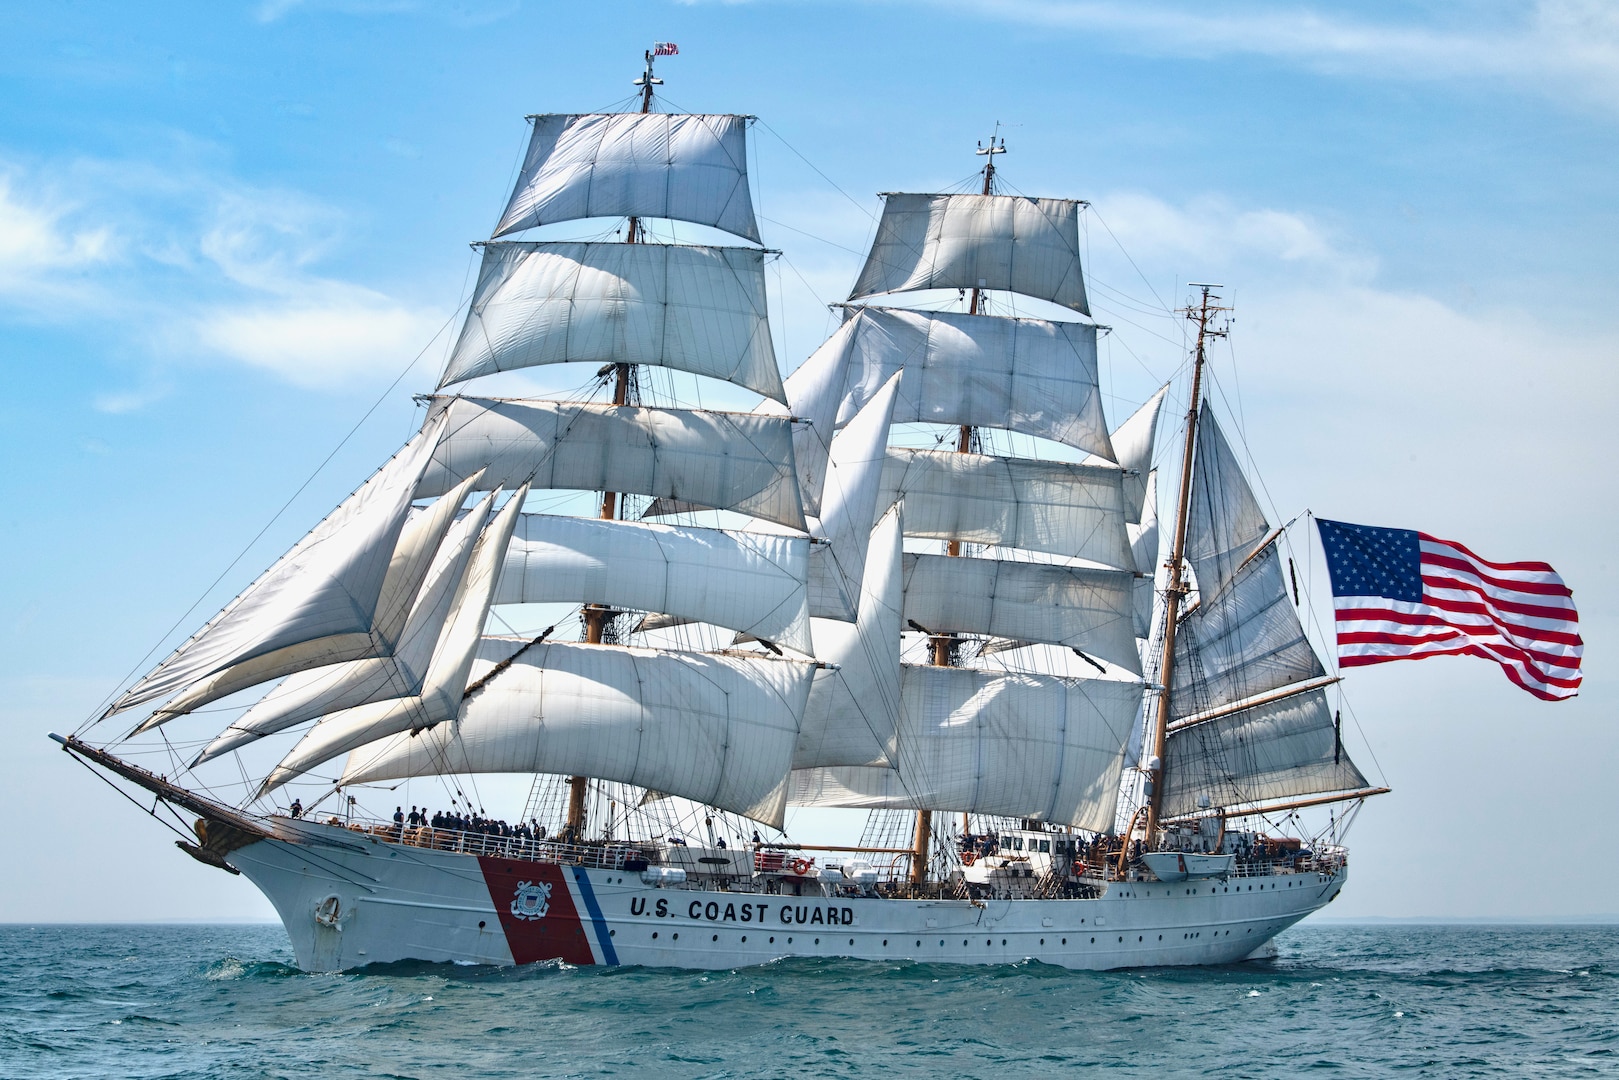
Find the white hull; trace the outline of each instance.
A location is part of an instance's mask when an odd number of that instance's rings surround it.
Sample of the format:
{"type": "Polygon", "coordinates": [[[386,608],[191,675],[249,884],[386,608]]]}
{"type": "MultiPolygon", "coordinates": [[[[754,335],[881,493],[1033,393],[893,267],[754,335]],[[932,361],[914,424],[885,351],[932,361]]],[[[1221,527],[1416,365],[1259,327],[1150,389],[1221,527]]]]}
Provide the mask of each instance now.
{"type": "Polygon", "coordinates": [[[262,839],[230,853],[231,861],[271,899],[287,929],[300,967],[311,971],[341,970],[405,960],[505,965],[556,959],[569,963],[727,969],[801,956],[977,964],[1012,963],[1028,959],[1079,970],[1238,962],[1263,948],[1275,935],[1335,898],[1345,882],[1346,870],[1176,882],[1112,882],[1098,899],[918,900],[865,897],[806,897],[646,885],[637,873],[447,852],[396,844],[346,830],[297,822],[298,840],[262,839]]]}

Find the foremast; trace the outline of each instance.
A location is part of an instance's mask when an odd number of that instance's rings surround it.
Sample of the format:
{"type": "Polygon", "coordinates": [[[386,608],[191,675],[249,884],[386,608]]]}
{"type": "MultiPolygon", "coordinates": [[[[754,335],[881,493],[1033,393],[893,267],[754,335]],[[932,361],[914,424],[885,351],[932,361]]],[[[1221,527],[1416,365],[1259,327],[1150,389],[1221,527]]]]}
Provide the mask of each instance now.
{"type": "Polygon", "coordinates": [[[1227,328],[1211,326],[1210,319],[1230,309],[1211,302],[1220,299],[1213,291],[1224,286],[1208,283],[1190,283],[1202,293],[1198,307],[1184,309],[1183,314],[1197,325],[1190,396],[1186,420],[1174,540],[1168,567],[1169,575],[1165,597],[1165,626],[1161,667],[1162,689],[1159,694],[1152,736],[1152,752],[1148,762],[1146,833],[1149,845],[1156,834],[1161,814],[1168,730],[1171,718],[1171,689],[1173,685],[1176,640],[1181,603],[1190,590],[1185,578],[1185,552],[1203,375],[1208,340],[1226,336],[1227,328]]]}
{"type": "MultiPolygon", "coordinates": [[[[588,777],[572,776],[568,780],[569,794],[563,835],[574,840],[582,839],[585,833],[588,786],[588,777]]],[[[606,605],[586,604],[582,610],[585,644],[597,645],[603,644],[605,624],[613,613],[606,605]]],[[[662,80],[654,76],[655,51],[649,49],[644,52],[645,72],[634,84],[640,88],[640,113],[645,115],[651,112],[655,86],[662,85],[662,80]]],[[[614,379],[613,405],[621,407],[629,404],[632,370],[630,363],[619,362],[613,365],[614,379]]],[[[609,490],[603,492],[600,509],[601,520],[621,519],[623,504],[619,493],[609,490]]],[[[631,215],[627,221],[625,244],[637,244],[640,239],[641,226],[639,217],[631,215]]]]}

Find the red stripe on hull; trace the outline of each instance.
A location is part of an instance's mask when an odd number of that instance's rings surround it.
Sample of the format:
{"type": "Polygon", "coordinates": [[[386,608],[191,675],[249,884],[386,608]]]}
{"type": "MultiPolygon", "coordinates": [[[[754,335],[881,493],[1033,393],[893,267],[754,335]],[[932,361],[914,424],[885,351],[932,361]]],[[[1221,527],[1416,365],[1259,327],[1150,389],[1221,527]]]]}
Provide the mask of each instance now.
{"type": "Polygon", "coordinates": [[[557,865],[480,856],[478,861],[513,958],[517,965],[555,959],[582,966],[595,964],[590,943],[568,887],[565,869],[557,865]]]}

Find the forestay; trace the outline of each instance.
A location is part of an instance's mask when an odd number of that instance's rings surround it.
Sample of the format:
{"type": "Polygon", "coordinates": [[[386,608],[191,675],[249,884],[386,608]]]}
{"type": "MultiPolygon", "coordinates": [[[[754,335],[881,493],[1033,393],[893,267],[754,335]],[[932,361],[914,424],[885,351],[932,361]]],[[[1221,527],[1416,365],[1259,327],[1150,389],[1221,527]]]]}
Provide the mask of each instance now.
{"type": "Polygon", "coordinates": [[[791,422],[788,418],[725,412],[506,399],[435,397],[433,411],[447,413],[446,431],[417,490],[418,498],[441,492],[478,469],[486,469],[482,484],[490,486],[531,482],[535,487],[630,492],[737,511],[803,531],[806,527],[792,464],[791,422]]]}
{"type": "MultiPolygon", "coordinates": [[[[492,509],[495,493],[491,493],[449,530],[392,655],[359,660],[298,673],[286,679],[221,733],[193,763],[193,767],[268,735],[322,715],[378,701],[419,694],[467,571],[478,539],[492,509]]],[[[458,492],[453,492],[444,499],[459,503],[458,492]]]]}
{"type": "Polygon", "coordinates": [[[1142,695],[1139,682],[994,673],[958,668],[907,666],[903,669],[901,726],[897,735],[897,769],[835,768],[795,771],[787,799],[789,804],[894,809],[926,809],[1032,818],[1099,831],[1112,830],[1125,744],[1142,695]]]}
{"type": "Polygon", "coordinates": [[[1140,661],[1135,641],[1133,611],[1134,572],[1066,566],[1056,564],[909,553],[904,558],[904,616],[935,633],[964,633],[1067,646],[1140,674],[1140,661]]]}
{"type": "Polygon", "coordinates": [[[1060,555],[1119,569],[1134,568],[1125,526],[1121,470],[1115,466],[1085,465],[954,452],[889,448],[878,512],[904,497],[907,536],[1014,547],[1060,555]]]}
{"type": "Polygon", "coordinates": [[[1162,813],[1166,818],[1197,813],[1199,797],[1207,794],[1214,806],[1235,807],[1309,795],[1360,790],[1370,785],[1340,745],[1334,718],[1323,690],[1315,689],[1192,725],[1168,735],[1162,813]]]}
{"type": "Polygon", "coordinates": [[[916,290],[981,288],[1010,291],[1050,301],[1088,315],[1089,311],[1081,268],[1078,234],[1078,201],[997,195],[888,194],[874,243],[849,299],[881,293],[916,290]]]}
{"type": "Polygon", "coordinates": [[[801,487],[818,491],[829,439],[896,373],[903,373],[893,417],[895,423],[924,422],[998,428],[1049,439],[1110,460],[1113,455],[1097,384],[1096,327],[1086,324],[870,307],[851,308],[844,323],[785,383],[794,412],[813,421],[794,437],[801,487]]]}
{"type": "Polygon", "coordinates": [[[352,754],[342,780],[344,786],[425,775],[541,772],[585,776],[631,784],[750,816],[771,803],[788,771],[814,669],[809,663],[764,658],[558,643],[533,647],[467,700],[460,720],[414,737],[402,735],[352,754]]]}
{"type": "Polygon", "coordinates": [[[526,513],[520,517],[500,581],[495,603],[587,602],[614,608],[660,613],[734,629],[804,654],[812,654],[806,584],[810,543],[806,537],[526,513]]]}
{"type": "Polygon", "coordinates": [[[137,730],[147,730],[174,716],[255,684],[298,671],[391,651],[444,532],[427,527],[404,531],[412,495],[444,424],[433,418],[405,447],[208,623],[120,697],[103,715],[109,716],[161,697],[188,691],[148,718],[137,730]]]}
{"type": "Polygon", "coordinates": [[[623,363],[655,365],[724,380],[780,401],[786,400],[769,333],[762,250],[744,248],[611,243],[505,243],[485,245],[479,281],[459,338],[439,387],[495,372],[559,363],[623,363]]]}
{"type": "Polygon", "coordinates": [[[760,241],[747,181],[745,133],[747,117],[731,115],[643,114],[548,114],[534,117],[532,136],[514,192],[493,234],[497,237],[539,225],[593,217],[643,217],[672,219],[712,226],[756,242],[760,241]]]}
{"type": "Polygon", "coordinates": [[[346,751],[396,732],[421,731],[456,717],[469,681],[507,547],[528,488],[521,488],[479,536],[465,575],[453,601],[445,632],[440,636],[419,694],[374,702],[328,715],[314,726],[262,784],[261,794],[346,751]]]}
{"type": "Polygon", "coordinates": [[[891,508],[872,531],[868,543],[857,618],[853,623],[831,619],[811,619],[819,657],[827,666],[817,671],[805,711],[793,761],[794,769],[844,765],[888,765],[894,733],[899,722],[902,612],[902,509],[891,508]]]}

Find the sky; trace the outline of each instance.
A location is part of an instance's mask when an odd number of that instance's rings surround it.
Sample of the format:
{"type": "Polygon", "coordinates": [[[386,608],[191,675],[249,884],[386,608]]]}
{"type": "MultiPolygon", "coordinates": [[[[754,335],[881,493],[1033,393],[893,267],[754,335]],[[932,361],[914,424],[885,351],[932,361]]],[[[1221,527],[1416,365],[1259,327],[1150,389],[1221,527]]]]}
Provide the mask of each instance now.
{"type": "MultiPolygon", "coordinates": [[[[1187,281],[1222,281],[1236,321],[1212,357],[1213,396],[1277,523],[1304,514],[1427,531],[1499,560],[1544,559],[1562,571],[1580,607],[1588,664],[1580,698],[1547,705],[1516,689],[1488,662],[1456,658],[1362,668],[1345,682],[1357,760],[1395,790],[1366,804],[1351,836],[1351,880],[1331,916],[1566,917],[1619,912],[1619,861],[1603,856],[1618,760],[1614,557],[1619,338],[1611,313],[1619,235],[1619,11],[1598,0],[1337,5],[1060,2],[541,4],[516,0],[266,0],[260,3],[64,3],[11,9],[0,42],[0,359],[10,390],[0,404],[0,597],[0,786],[10,821],[0,838],[0,921],[218,920],[272,917],[253,887],[176,853],[169,834],[44,738],[79,726],[118,685],[214,612],[401,444],[419,420],[411,395],[432,389],[476,264],[468,242],[486,238],[506,198],[533,112],[622,108],[652,40],[680,44],[658,67],[667,108],[754,114],[752,180],[771,265],[775,346],[788,371],[820,343],[859,268],[883,191],[953,188],[979,168],[973,147],[999,130],[1005,191],[1090,199],[1084,236],[1109,414],[1117,422],[1183,366],[1187,281]]],[[[1320,626],[1331,626],[1324,571],[1303,524],[1288,532],[1320,626]]]]}

